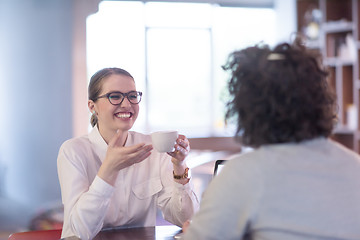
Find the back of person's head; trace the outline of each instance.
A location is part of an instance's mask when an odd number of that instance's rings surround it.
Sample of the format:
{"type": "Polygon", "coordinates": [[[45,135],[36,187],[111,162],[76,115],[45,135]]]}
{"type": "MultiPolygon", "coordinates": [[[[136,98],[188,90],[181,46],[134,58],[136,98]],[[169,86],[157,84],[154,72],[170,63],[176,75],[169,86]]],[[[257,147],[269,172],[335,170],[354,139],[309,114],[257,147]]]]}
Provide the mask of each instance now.
{"type": "Polygon", "coordinates": [[[249,146],[256,147],[266,144],[293,142],[298,142],[322,136],[327,137],[331,134],[336,118],[336,98],[327,81],[327,73],[323,68],[320,62],[320,56],[305,48],[298,40],[292,45],[285,43],[277,45],[272,51],[267,45],[260,45],[233,52],[223,68],[231,73],[228,86],[231,99],[228,103],[226,118],[237,118],[237,129],[236,134],[242,143],[249,146]]]}

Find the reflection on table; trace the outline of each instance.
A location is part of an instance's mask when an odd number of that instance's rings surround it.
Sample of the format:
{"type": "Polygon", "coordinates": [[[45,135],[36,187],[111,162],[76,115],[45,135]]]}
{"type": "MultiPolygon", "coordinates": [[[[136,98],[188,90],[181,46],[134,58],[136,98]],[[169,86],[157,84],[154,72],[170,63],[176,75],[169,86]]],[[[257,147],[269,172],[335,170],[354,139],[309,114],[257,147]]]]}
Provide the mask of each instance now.
{"type": "MultiPolygon", "coordinates": [[[[115,228],[101,231],[93,240],[171,240],[175,239],[175,235],[181,233],[181,228],[177,226],[173,225],[168,225],[164,226],[149,227],[127,228],[115,228]]],[[[68,237],[61,240],[75,240],[80,239],[76,237],[68,237]]]]}

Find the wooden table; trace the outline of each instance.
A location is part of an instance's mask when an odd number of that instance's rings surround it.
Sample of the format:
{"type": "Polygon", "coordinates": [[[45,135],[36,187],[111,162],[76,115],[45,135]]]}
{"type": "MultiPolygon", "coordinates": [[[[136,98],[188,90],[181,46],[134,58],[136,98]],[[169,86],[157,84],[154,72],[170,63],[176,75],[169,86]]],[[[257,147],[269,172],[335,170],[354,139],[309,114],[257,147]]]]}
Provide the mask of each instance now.
{"type": "MultiPolygon", "coordinates": [[[[93,240],[174,240],[175,235],[181,232],[181,228],[177,226],[173,225],[167,225],[165,226],[148,227],[130,228],[116,228],[108,230],[104,230],[99,233],[93,240]]],[[[64,238],[64,240],[75,240],[79,238],[74,237],[70,237],[68,238],[64,238]]]]}

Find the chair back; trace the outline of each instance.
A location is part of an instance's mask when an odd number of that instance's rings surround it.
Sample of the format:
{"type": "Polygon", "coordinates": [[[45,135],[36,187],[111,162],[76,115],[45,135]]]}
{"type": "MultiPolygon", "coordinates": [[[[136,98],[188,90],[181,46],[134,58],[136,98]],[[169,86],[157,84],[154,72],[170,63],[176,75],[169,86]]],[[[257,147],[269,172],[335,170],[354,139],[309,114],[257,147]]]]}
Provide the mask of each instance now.
{"type": "Polygon", "coordinates": [[[61,237],[61,229],[57,229],[53,230],[42,230],[36,231],[20,232],[14,233],[9,236],[8,240],[59,240],[61,237]]]}

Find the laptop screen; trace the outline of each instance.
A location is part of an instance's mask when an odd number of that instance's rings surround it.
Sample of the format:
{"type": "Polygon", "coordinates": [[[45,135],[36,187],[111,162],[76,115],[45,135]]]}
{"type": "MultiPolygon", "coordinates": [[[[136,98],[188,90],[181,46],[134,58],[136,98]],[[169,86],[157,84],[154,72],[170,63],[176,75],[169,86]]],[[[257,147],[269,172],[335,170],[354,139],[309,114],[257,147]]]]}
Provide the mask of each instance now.
{"type": "Polygon", "coordinates": [[[227,160],[216,160],[214,170],[214,176],[218,175],[221,171],[225,164],[227,160]]]}

